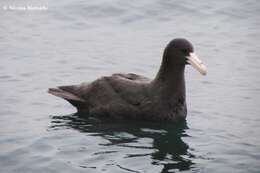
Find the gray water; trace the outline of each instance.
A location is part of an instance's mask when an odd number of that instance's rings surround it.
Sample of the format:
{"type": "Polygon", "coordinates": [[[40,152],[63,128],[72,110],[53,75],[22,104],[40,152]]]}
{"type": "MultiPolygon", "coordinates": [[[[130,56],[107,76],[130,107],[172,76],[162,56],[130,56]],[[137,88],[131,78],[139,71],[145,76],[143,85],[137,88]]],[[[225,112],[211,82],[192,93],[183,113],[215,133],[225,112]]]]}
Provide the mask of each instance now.
{"type": "Polygon", "coordinates": [[[114,0],[99,0],[95,1],[71,0],[47,1],[1,0],[0,5],[0,50],[1,54],[0,75],[0,173],[19,172],[23,173],[86,172],[153,172],[234,172],[238,173],[251,172],[260,172],[260,57],[260,4],[259,0],[231,1],[220,0],[216,1],[199,0],[195,1],[143,0],[120,1],[114,0]],[[164,47],[170,40],[177,37],[188,38],[194,45],[195,51],[208,67],[208,75],[204,77],[190,67],[185,68],[188,114],[186,124],[175,125],[162,123],[115,121],[92,119],[83,119],[74,114],[76,110],[66,102],[47,93],[47,88],[60,85],[75,84],[85,81],[91,81],[103,75],[107,75],[117,72],[130,72],[152,77],[157,73],[164,47]],[[7,5],[20,6],[32,5],[37,6],[47,6],[48,10],[39,11],[2,9],[7,5]]]}

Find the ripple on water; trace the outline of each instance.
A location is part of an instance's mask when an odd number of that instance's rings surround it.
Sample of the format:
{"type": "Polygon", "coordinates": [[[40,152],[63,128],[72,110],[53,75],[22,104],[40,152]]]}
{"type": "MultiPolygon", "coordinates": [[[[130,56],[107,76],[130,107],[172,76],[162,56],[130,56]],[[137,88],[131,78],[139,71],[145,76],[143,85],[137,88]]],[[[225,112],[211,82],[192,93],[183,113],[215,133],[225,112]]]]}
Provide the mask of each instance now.
{"type": "Polygon", "coordinates": [[[51,129],[64,131],[68,127],[87,135],[87,138],[73,137],[73,143],[71,139],[64,138],[64,145],[59,147],[56,157],[61,157],[79,165],[83,168],[95,168],[99,170],[105,169],[110,171],[112,170],[116,171],[129,169],[129,170],[141,172],[147,170],[147,168],[152,167],[152,170],[160,170],[163,166],[166,169],[181,169],[185,170],[190,168],[194,164],[190,159],[194,157],[188,152],[188,145],[180,138],[185,135],[185,126],[183,127],[166,126],[167,128],[163,127],[163,125],[156,124],[129,122],[128,121],[120,123],[104,120],[82,119],[74,115],[74,116],[53,117],[51,129]],[[84,141],[84,150],[79,150],[79,140],[84,141]],[[148,165],[152,161],[154,165],[148,165]],[[183,164],[182,168],[178,167],[183,164]]]}
{"type": "Polygon", "coordinates": [[[12,77],[9,75],[0,75],[0,79],[8,79],[12,77]]]}

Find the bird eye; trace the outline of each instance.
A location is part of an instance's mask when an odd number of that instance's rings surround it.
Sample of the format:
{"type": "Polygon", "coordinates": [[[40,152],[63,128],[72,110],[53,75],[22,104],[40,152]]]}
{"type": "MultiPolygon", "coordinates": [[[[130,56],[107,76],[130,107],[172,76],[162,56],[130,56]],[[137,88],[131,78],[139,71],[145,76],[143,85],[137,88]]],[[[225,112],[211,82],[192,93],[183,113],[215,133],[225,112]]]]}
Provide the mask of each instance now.
{"type": "Polygon", "coordinates": [[[186,49],[182,49],[182,52],[186,54],[188,53],[188,50],[186,49]]]}

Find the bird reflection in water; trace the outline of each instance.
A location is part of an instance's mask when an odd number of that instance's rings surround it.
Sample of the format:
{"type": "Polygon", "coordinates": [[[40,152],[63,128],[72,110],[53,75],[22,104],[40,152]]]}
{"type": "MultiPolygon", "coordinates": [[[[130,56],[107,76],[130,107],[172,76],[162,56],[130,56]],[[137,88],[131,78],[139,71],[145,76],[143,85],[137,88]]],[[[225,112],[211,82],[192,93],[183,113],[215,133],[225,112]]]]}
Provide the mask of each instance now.
{"type": "MultiPolygon", "coordinates": [[[[70,128],[74,129],[82,133],[88,133],[88,134],[101,137],[109,141],[108,144],[97,144],[100,145],[104,145],[108,146],[115,145],[122,147],[131,147],[142,148],[142,143],[137,145],[139,146],[128,145],[132,143],[137,143],[138,139],[146,138],[151,139],[152,143],[149,148],[152,149],[152,152],[148,154],[152,160],[150,164],[157,165],[163,165],[163,168],[161,172],[167,172],[170,170],[176,170],[180,171],[189,170],[193,167],[194,163],[191,161],[194,159],[194,155],[190,153],[188,144],[184,142],[182,138],[188,136],[186,133],[186,129],[188,129],[186,122],[180,124],[164,123],[146,122],[138,121],[102,119],[92,118],[87,118],[82,116],[78,113],[75,114],[62,116],[52,116],[51,129],[70,128]],[[132,137],[125,137],[125,135],[119,135],[121,134],[127,134],[132,137]]],[[[144,154],[136,154],[128,155],[128,157],[133,157],[144,156],[144,154]]],[[[148,148],[145,145],[143,148],[148,148]]]]}

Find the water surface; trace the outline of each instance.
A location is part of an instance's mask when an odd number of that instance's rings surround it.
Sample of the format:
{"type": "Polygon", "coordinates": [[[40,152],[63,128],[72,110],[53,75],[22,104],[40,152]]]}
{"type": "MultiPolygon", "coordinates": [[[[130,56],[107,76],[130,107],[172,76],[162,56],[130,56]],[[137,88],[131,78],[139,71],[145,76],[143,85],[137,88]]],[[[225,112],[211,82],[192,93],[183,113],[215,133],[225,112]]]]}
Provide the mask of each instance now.
{"type": "Polygon", "coordinates": [[[259,172],[260,168],[260,106],[260,68],[260,43],[260,4],[257,0],[239,1],[182,1],[154,0],[132,1],[100,0],[91,2],[78,0],[43,1],[5,0],[0,2],[0,49],[1,53],[0,74],[0,172],[75,172],[222,172],[259,172]],[[195,45],[195,51],[208,67],[209,74],[204,78],[190,67],[186,68],[186,79],[188,112],[187,123],[176,126],[166,123],[158,123],[85,119],[78,115],[74,115],[75,109],[64,101],[46,93],[48,87],[78,83],[93,80],[100,76],[120,72],[129,72],[141,74],[153,78],[159,67],[163,49],[170,40],[177,37],[185,37],[195,45]],[[31,11],[5,10],[1,7],[10,5],[23,6],[29,5],[48,6],[48,11],[31,11]]]}

